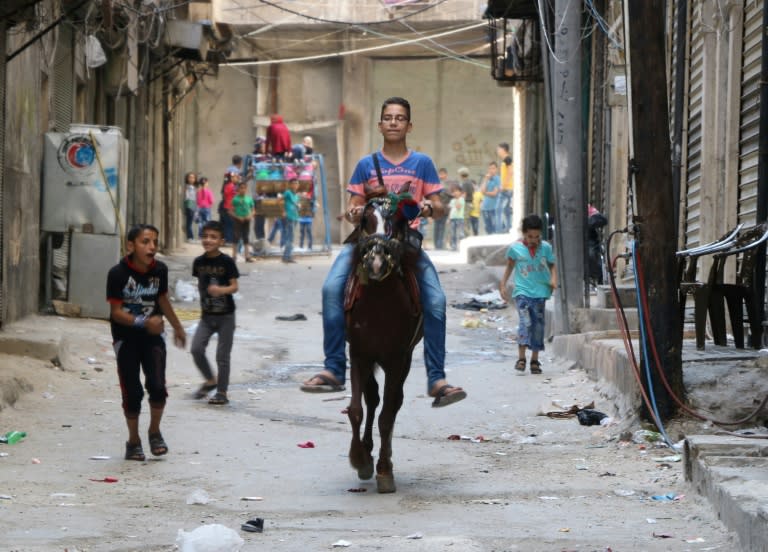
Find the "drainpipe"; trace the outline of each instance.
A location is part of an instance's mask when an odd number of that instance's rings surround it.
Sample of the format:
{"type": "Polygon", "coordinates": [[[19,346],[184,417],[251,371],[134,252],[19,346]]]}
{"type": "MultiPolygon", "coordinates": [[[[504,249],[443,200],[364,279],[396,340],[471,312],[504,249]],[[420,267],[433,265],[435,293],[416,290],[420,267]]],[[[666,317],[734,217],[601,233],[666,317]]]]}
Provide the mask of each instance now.
{"type": "Polygon", "coordinates": [[[687,25],[687,0],[677,0],[677,13],[675,37],[677,48],[675,58],[675,78],[674,87],[675,93],[672,150],[672,179],[673,197],[677,199],[673,210],[674,226],[676,233],[679,229],[680,208],[679,201],[681,196],[683,133],[685,102],[685,68],[687,25]]]}
{"type": "MultiPolygon", "coordinates": [[[[760,92],[760,120],[759,127],[757,213],[756,223],[765,222],[768,217],[768,97],[768,39],[767,34],[762,32],[760,92]]],[[[754,270],[755,305],[758,316],[758,336],[752,336],[752,346],[760,348],[762,341],[762,323],[765,318],[764,307],[766,268],[766,244],[761,244],[757,251],[754,270]]],[[[764,2],[762,29],[768,25],[768,2],[764,2]]]]}

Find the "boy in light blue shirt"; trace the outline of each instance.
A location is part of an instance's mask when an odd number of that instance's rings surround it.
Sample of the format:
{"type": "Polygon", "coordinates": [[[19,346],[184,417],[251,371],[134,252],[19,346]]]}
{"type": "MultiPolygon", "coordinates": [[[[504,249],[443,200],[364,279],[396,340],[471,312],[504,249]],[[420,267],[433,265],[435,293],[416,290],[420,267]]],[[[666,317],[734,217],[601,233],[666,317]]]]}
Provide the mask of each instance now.
{"type": "Polygon", "coordinates": [[[538,358],[539,352],[544,350],[544,321],[545,303],[557,286],[557,274],[552,246],[541,238],[543,223],[538,215],[532,214],[525,217],[522,222],[522,238],[511,245],[507,252],[507,266],[500,283],[500,292],[504,300],[509,302],[508,279],[514,273],[512,294],[519,314],[518,341],[518,359],[515,365],[516,370],[524,372],[526,368],[526,349],[531,348],[530,374],[542,374],[541,364],[538,358]]]}
{"type": "Polygon", "coordinates": [[[483,197],[481,205],[481,212],[484,223],[485,231],[488,235],[496,233],[499,229],[496,226],[496,211],[500,190],[500,180],[498,174],[498,167],[495,162],[491,162],[488,167],[488,170],[482,181],[481,190],[483,197]]]}

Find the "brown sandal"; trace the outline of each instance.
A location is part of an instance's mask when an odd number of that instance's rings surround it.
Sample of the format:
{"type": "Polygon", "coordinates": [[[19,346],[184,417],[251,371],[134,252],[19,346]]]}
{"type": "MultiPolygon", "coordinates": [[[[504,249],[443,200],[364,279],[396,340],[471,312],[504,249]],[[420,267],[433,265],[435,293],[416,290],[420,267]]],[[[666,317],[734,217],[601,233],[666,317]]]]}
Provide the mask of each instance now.
{"type": "Polygon", "coordinates": [[[530,370],[531,374],[542,374],[541,365],[541,363],[537,360],[531,360],[530,363],[530,370]]]}
{"type": "Polygon", "coordinates": [[[146,458],[140,441],[138,444],[133,444],[126,442],[125,460],[144,461],[146,460],[146,458]]]}
{"type": "Polygon", "coordinates": [[[522,358],[521,358],[516,361],[516,362],[514,366],[515,370],[519,371],[520,372],[525,372],[526,368],[526,359],[522,358]]]}

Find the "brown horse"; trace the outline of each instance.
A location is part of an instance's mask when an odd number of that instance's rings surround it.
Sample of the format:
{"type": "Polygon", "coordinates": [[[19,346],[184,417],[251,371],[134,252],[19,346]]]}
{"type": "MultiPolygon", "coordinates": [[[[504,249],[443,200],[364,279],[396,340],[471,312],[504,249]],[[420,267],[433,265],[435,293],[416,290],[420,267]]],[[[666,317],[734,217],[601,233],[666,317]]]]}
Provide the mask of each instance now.
{"type": "Polygon", "coordinates": [[[396,492],[391,459],[393,430],[396,416],[403,402],[403,386],[410,369],[413,349],[422,337],[422,315],[414,272],[419,251],[406,244],[409,217],[403,212],[418,213],[418,208],[412,200],[394,194],[382,195],[380,191],[377,196],[368,198],[356,235],[357,243],[353,259],[353,270],[347,286],[346,329],[350,350],[352,396],[348,411],[353,433],[349,454],[350,463],[361,479],[370,479],[373,474],[373,425],[379,401],[379,387],[375,377],[375,366],[379,365],[385,374],[383,403],[378,422],[381,443],[376,470],[377,488],[380,493],[396,492]],[[366,407],[365,430],[361,441],[360,428],[364,413],[361,399],[364,394],[366,407]]]}

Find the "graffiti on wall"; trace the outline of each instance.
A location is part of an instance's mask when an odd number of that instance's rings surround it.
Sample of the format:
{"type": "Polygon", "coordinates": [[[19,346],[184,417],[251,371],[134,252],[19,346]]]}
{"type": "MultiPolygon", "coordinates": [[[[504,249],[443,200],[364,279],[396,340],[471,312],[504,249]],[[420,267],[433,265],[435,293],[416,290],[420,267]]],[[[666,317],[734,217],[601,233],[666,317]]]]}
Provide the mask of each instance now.
{"type": "Polygon", "coordinates": [[[451,147],[454,153],[454,160],[457,164],[469,167],[471,169],[477,168],[482,171],[489,162],[496,160],[496,145],[486,141],[480,142],[472,132],[463,137],[462,140],[454,142],[451,147]]]}

